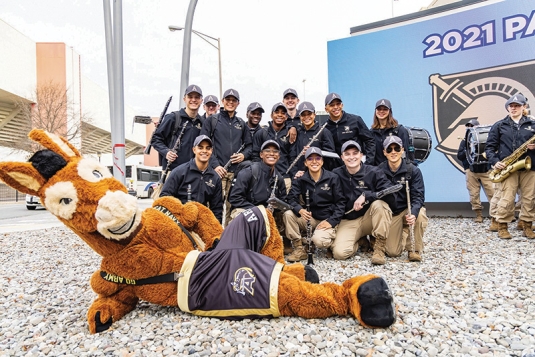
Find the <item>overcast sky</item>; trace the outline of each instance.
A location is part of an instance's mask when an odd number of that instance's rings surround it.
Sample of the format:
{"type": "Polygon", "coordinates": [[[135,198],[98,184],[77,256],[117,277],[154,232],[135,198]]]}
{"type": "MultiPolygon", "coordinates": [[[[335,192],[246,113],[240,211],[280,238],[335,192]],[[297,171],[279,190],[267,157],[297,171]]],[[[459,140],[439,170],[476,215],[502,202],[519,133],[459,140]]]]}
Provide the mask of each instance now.
{"type": "MultiPolygon", "coordinates": [[[[417,11],[423,6],[427,6],[432,0],[273,0],[269,1],[255,0],[198,0],[193,23],[193,29],[221,39],[223,89],[234,88],[240,92],[241,102],[237,112],[244,119],[247,104],[257,100],[267,109],[280,100],[283,90],[291,86],[298,91],[300,99],[311,101],[318,110],[322,110],[324,97],[329,91],[327,73],[327,41],[348,37],[350,27],[390,18],[417,11]]],[[[168,25],[184,26],[189,0],[161,0],[151,1],[131,0],[123,2],[125,104],[134,108],[139,115],[158,116],[169,96],[174,96],[169,110],[176,110],[179,105],[180,70],[182,54],[183,32],[169,32],[168,25]]],[[[26,0],[0,1],[0,18],[36,42],[64,42],[81,55],[83,74],[101,86],[107,88],[106,56],[102,0],[26,0]]],[[[217,51],[194,34],[192,38],[190,82],[200,85],[205,96],[209,94],[219,95],[219,88],[217,51]]],[[[386,48],[369,56],[380,56],[389,52],[386,48]]]]}

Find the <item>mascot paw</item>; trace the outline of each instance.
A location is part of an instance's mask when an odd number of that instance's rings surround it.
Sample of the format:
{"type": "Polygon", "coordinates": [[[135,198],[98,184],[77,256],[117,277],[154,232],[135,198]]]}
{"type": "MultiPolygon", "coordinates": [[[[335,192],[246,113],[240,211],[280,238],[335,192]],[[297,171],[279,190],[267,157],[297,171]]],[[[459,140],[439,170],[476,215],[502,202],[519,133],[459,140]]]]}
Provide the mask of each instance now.
{"type": "Polygon", "coordinates": [[[112,317],[108,318],[108,320],[104,322],[102,322],[100,317],[101,315],[100,311],[97,311],[95,317],[95,323],[96,333],[99,333],[108,329],[111,327],[113,320],[112,322],[112,317]]]}
{"type": "Polygon", "coordinates": [[[319,284],[319,277],[317,273],[313,268],[308,265],[306,265],[304,266],[305,274],[305,281],[310,282],[315,284],[319,284]]]}
{"type": "Polygon", "coordinates": [[[361,306],[361,310],[360,315],[361,319],[366,325],[376,327],[387,327],[391,325],[395,322],[396,316],[395,308],[392,294],[389,287],[384,279],[377,277],[362,284],[357,291],[357,298],[361,306]]]}

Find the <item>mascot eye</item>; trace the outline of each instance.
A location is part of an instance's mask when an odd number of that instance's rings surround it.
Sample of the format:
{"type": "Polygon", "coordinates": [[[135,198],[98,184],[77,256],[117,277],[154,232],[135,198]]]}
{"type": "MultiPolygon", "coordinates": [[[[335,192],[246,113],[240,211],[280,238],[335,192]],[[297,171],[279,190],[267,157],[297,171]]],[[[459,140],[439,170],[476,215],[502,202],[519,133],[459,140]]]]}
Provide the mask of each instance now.
{"type": "Polygon", "coordinates": [[[95,170],[92,172],[95,177],[99,179],[103,177],[102,173],[100,172],[101,171],[95,170]]]}
{"type": "Polygon", "coordinates": [[[60,201],[61,204],[68,205],[72,202],[72,199],[70,198],[61,198],[60,201]]]}

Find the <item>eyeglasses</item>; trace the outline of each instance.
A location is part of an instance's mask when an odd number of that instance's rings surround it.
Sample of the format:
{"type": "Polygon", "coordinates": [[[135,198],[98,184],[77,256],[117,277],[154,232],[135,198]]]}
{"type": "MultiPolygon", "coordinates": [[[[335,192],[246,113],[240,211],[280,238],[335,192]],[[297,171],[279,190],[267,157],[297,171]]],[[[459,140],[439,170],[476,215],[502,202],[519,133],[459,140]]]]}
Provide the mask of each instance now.
{"type": "Polygon", "coordinates": [[[392,147],[388,147],[386,150],[387,153],[391,153],[394,149],[396,152],[400,152],[401,151],[401,147],[396,145],[397,146],[392,147]]]}
{"type": "Polygon", "coordinates": [[[316,161],[321,161],[322,159],[322,157],[318,156],[309,156],[307,159],[307,161],[311,161],[309,162],[316,161]]]}
{"type": "Polygon", "coordinates": [[[279,155],[280,151],[278,150],[270,149],[267,149],[263,150],[264,153],[274,155],[279,155]]]}

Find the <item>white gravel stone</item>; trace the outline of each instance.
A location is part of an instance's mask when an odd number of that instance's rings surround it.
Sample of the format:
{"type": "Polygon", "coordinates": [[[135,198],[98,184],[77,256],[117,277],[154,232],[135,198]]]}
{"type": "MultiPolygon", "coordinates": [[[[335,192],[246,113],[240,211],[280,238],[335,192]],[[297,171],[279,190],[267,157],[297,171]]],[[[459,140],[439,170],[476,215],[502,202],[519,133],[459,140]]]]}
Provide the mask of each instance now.
{"type": "Polygon", "coordinates": [[[426,236],[425,250],[422,263],[408,263],[406,252],[400,258],[388,258],[385,266],[371,266],[369,253],[360,253],[344,262],[327,259],[323,250],[314,257],[314,266],[322,281],[340,283],[353,276],[372,273],[384,277],[392,289],[398,314],[397,322],[388,329],[365,329],[354,318],[344,317],[306,320],[301,318],[290,318],[232,321],[192,316],[172,308],[140,302],[136,309],[112,325],[109,330],[93,335],[89,334],[86,319],[87,310],[96,296],[89,286],[90,275],[99,268],[101,258],[65,227],[1,234],[0,242],[0,356],[160,356],[164,355],[217,356],[504,356],[513,355],[535,357],[535,263],[534,244],[512,229],[513,239],[505,241],[486,231],[489,221],[481,225],[462,218],[431,218],[426,236]]]}

